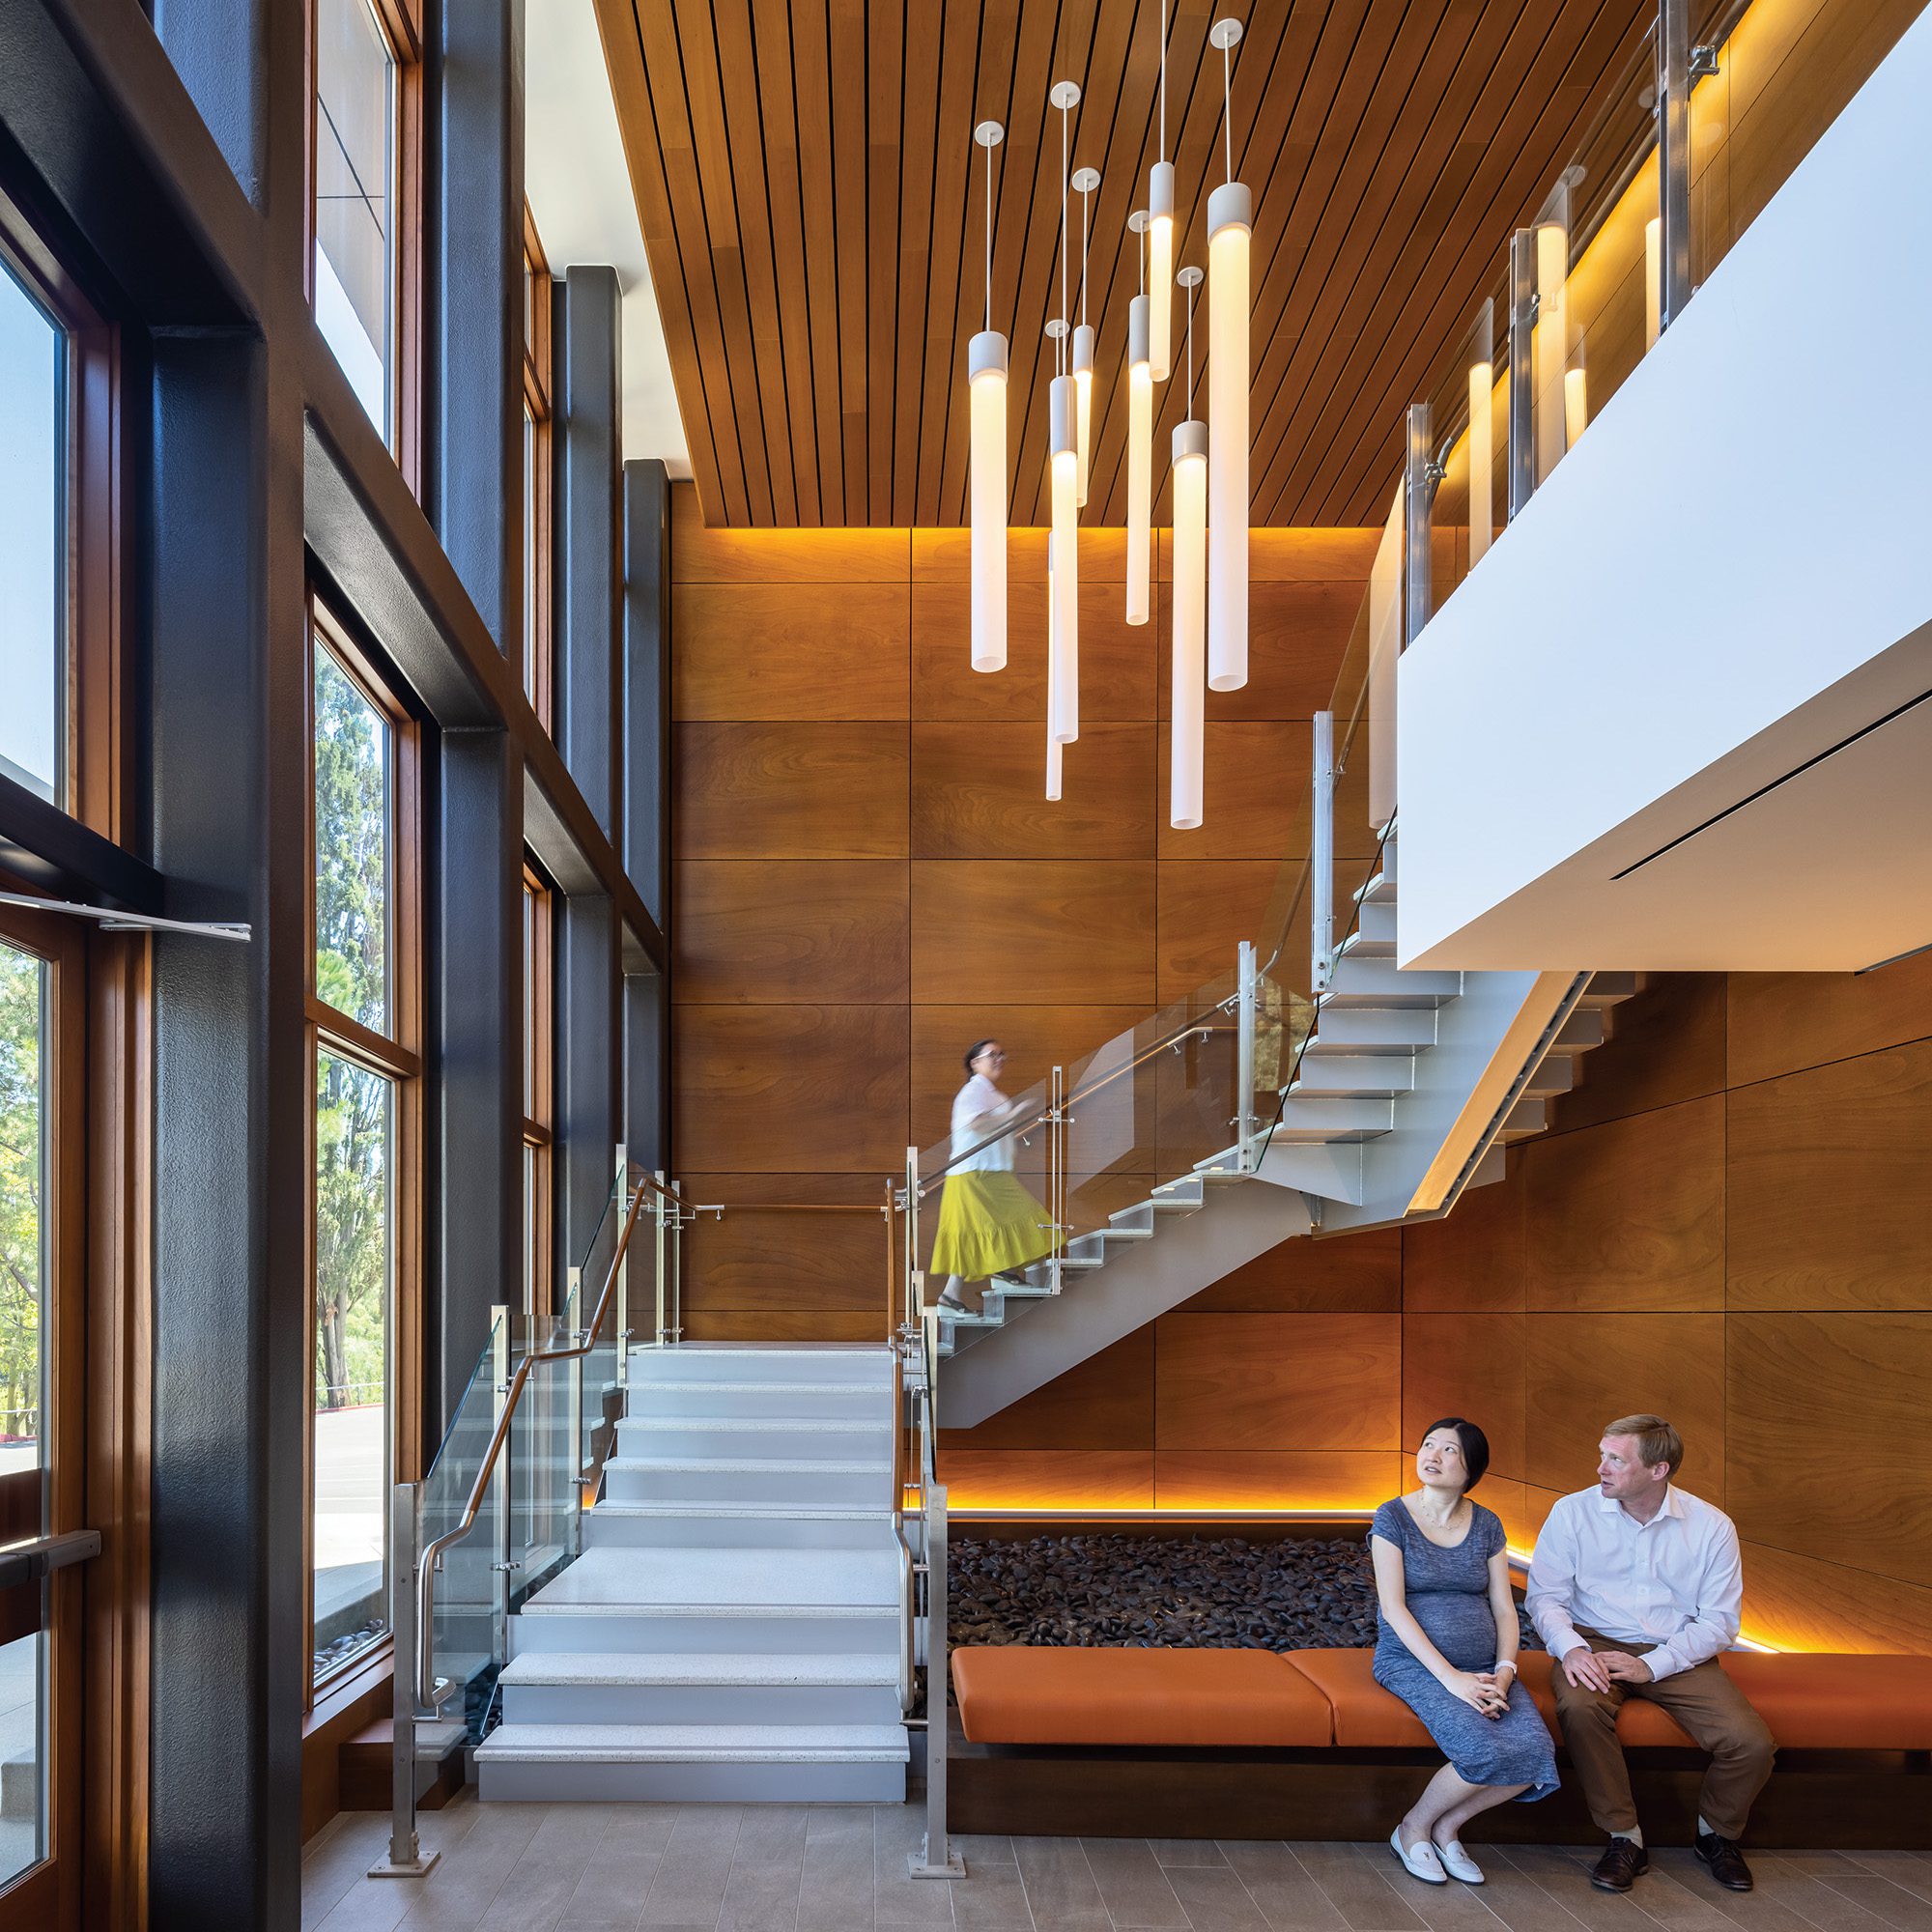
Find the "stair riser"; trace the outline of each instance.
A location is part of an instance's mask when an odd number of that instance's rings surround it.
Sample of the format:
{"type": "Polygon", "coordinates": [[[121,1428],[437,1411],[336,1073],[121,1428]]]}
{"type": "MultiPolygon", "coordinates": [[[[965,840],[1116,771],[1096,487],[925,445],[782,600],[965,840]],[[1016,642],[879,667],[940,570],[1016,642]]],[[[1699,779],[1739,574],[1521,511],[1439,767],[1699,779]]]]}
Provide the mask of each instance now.
{"type": "Polygon", "coordinates": [[[849,1420],[856,1426],[875,1425],[891,1410],[890,1385],[857,1389],[787,1390],[781,1394],[768,1393],[756,1387],[723,1390],[698,1383],[659,1382],[633,1388],[630,1415],[661,1418],[683,1416],[719,1417],[747,1416],[849,1420]]]}
{"type": "Polygon", "coordinates": [[[883,1390],[891,1387],[891,1359],[884,1350],[795,1350],[752,1349],[713,1350],[686,1346],[662,1349],[634,1347],[628,1362],[632,1386],[684,1381],[874,1382],[883,1390]]]}
{"type": "Polygon", "coordinates": [[[873,1420],[864,1425],[792,1429],[782,1428],[749,1430],[705,1427],[697,1424],[642,1428],[632,1422],[619,1422],[617,1433],[618,1456],[753,1460],[794,1460],[800,1463],[882,1460],[890,1455],[891,1432],[890,1402],[880,1404],[873,1420]]]}
{"type": "Polygon", "coordinates": [[[740,1548],[880,1549],[891,1548],[895,1538],[889,1519],[822,1520],[779,1515],[746,1517],[630,1517],[600,1506],[583,1517],[584,1548],[740,1548]]]}
{"type": "Polygon", "coordinates": [[[792,1469],[747,1471],[701,1467],[671,1469],[607,1469],[606,1493],[609,1500],[680,1502],[723,1501],[781,1509],[790,1504],[888,1507],[892,1501],[890,1469],[840,1474],[804,1466],[792,1469]]]}
{"type": "Polygon", "coordinates": [[[900,1721],[896,1684],[876,1686],[770,1685],[678,1686],[634,1685],[505,1686],[503,1692],[503,1720],[512,1723],[623,1724],[889,1724],[900,1721]]]}
{"type": "Polygon", "coordinates": [[[1352,1053],[1388,1052],[1413,1053],[1435,1045],[1437,1029],[1433,1009],[1410,1011],[1385,1008],[1322,1007],[1319,1033],[1303,1058],[1319,1058],[1339,1049],[1352,1053]]]}
{"type": "Polygon", "coordinates": [[[756,1610],[702,1616],[623,1610],[604,1615],[566,1611],[521,1615],[513,1619],[513,1655],[595,1652],[781,1653],[896,1655],[899,1641],[898,1612],[893,1608],[879,1614],[774,1615],[756,1610]]]}
{"type": "Polygon", "coordinates": [[[504,1763],[478,1757],[479,1796],[483,1802],[574,1803],[621,1802],[713,1803],[904,1804],[906,1768],[902,1763],[771,1764],[600,1763],[594,1760],[504,1763]]]}

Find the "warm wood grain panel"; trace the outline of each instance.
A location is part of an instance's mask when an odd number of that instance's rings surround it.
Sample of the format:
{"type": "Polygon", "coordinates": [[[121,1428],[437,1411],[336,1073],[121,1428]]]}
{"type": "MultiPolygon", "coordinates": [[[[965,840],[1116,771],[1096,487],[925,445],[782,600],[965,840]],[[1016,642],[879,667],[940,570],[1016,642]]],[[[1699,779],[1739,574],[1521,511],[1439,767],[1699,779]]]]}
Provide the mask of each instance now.
{"type": "Polygon", "coordinates": [[[685,1007],[674,1009],[673,1129],[681,1167],[690,1172],[786,1173],[863,1172],[883,1176],[904,1170],[906,1107],[906,1013],[901,1007],[685,1007]]]}
{"type": "Polygon", "coordinates": [[[673,733],[673,834],[676,857],[687,859],[761,858],[903,858],[907,850],[908,747],[904,725],[877,723],[694,723],[677,725],[673,733]]]}
{"type": "Polygon", "coordinates": [[[723,1211],[701,1214],[683,1236],[683,1306],[688,1320],[752,1312],[787,1323],[808,1322],[820,1310],[864,1315],[867,1340],[886,1333],[886,1232],[882,1198],[885,1179],[868,1175],[696,1173],[684,1177],[685,1199],[723,1211]],[[848,1212],[805,1211],[831,1204],[859,1210],[848,1212]]]}
{"type": "MultiPolygon", "coordinates": [[[[1367,586],[1365,578],[1335,582],[1254,581],[1250,580],[1249,681],[1239,691],[1207,695],[1208,717],[1212,721],[1312,719],[1316,712],[1330,706],[1350,639],[1362,617],[1367,586]]],[[[1171,717],[1172,676],[1172,586],[1160,588],[1157,688],[1161,718],[1171,717]]]]}
{"type": "Polygon", "coordinates": [[[771,1344],[799,1342],[877,1344],[884,1340],[881,1315],[859,1309],[815,1309],[808,1306],[783,1309],[707,1309],[688,1311],[684,1323],[686,1341],[695,1343],[721,1342],[771,1344]]]}
{"type": "Polygon", "coordinates": [[[1732,974],[1728,976],[1728,1082],[1733,1087],[1932,1036],[1932,951],[1861,974],[1732,974]]]}
{"type": "Polygon", "coordinates": [[[1161,805],[1157,822],[1157,852],[1162,859],[1211,860],[1278,859],[1309,850],[1311,744],[1307,725],[1297,721],[1222,722],[1210,719],[1205,727],[1203,822],[1195,831],[1175,831],[1167,810],[1171,745],[1167,733],[1160,734],[1155,781],[1161,805]]]}
{"type": "MultiPolygon", "coordinates": [[[[1182,999],[1209,980],[1235,971],[1241,941],[1262,941],[1264,923],[1283,868],[1281,860],[1208,861],[1161,860],[1156,867],[1156,997],[1162,1004],[1182,999]]],[[[1305,984],[1305,980],[1289,976],[1289,983],[1305,984]]]]}
{"type": "Polygon", "coordinates": [[[1154,725],[1148,724],[1085,724],[1079,741],[1065,748],[1063,798],[1050,804],[1044,797],[1042,744],[1011,730],[976,724],[921,723],[912,731],[911,852],[916,859],[1149,859],[1154,854],[1154,725]]]}
{"type": "Polygon", "coordinates": [[[1610,1015],[1611,1038],[1577,1061],[1581,1076],[1578,1086],[1557,1103],[1556,1123],[1565,1131],[1720,1092],[1725,1084],[1725,976],[1719,974],[1670,974],[1654,977],[1636,996],[1617,1006],[1610,1015]]]}
{"type": "Polygon", "coordinates": [[[1780,1649],[1932,1655],[1932,1590],[1746,1540],[1743,1548],[1745,1578],[1743,1634],[1780,1649]]]}
{"type": "MultiPolygon", "coordinates": [[[[913,711],[924,721],[995,724],[1025,728],[1022,734],[1038,749],[1043,780],[1046,688],[1046,584],[1043,571],[1009,578],[1008,664],[997,673],[981,673],[971,668],[969,586],[963,578],[916,582],[912,596],[913,711]]],[[[1080,588],[1079,685],[1081,724],[1151,721],[1156,715],[1154,636],[1151,626],[1132,627],[1124,623],[1124,588],[1090,579],[1080,588]]]]}
{"type": "Polygon", "coordinates": [[[950,1132],[952,1101],[967,1077],[963,1064],[965,1050],[982,1038],[996,1036],[1008,1056],[1001,1088],[1015,1099],[1048,1077],[1055,1063],[1070,1067],[1095,1047],[1134,1028],[1146,1015],[1137,1007],[1029,1006],[1003,1007],[990,1014],[982,1005],[964,1007],[918,1005],[911,1011],[912,1070],[911,1083],[914,1140],[923,1148],[935,1144],[950,1132]]]}
{"type": "Polygon", "coordinates": [[[1728,1386],[1731,1445],[1730,1511],[1745,1538],[1923,1587],[1932,1585],[1932,1493],[1925,1482],[1925,1437],[1932,1375],[1932,1314],[1787,1313],[1732,1315],[1728,1342],[1728,1386]]]}
{"type": "Polygon", "coordinates": [[[1391,1450],[1400,1445],[1400,1340],[1398,1317],[1373,1314],[1213,1315],[1170,1314],[1157,1321],[1157,1443],[1162,1450],[1241,1451],[1391,1450]]]}
{"type": "Polygon", "coordinates": [[[1827,1065],[1736,1091],[1727,1095],[1727,1168],[1728,1299],[1732,1309],[1932,1309],[1932,1040],[1827,1065]]]}
{"type": "Polygon", "coordinates": [[[1442,1220],[1411,1223],[1402,1230],[1404,1311],[1478,1312],[1520,1310],[1527,1306],[1524,1204],[1524,1151],[1519,1148],[1508,1152],[1504,1179],[1465,1190],[1451,1213],[1442,1220]]]}
{"type": "Polygon", "coordinates": [[[1151,862],[917,862],[911,867],[913,995],[918,1004],[1000,1006],[1084,1003],[1151,1007],[1153,988],[1153,867],[1151,862]]]}
{"type": "Polygon", "coordinates": [[[682,862],[673,867],[672,998],[679,1004],[753,1004],[904,1005],[909,987],[909,887],[905,864],[895,861],[710,860],[682,862]]]}
{"type": "Polygon", "coordinates": [[[1154,1446],[1154,1330],[1150,1324],[1105,1349],[970,1430],[941,1430],[941,1452],[1015,1449],[1041,1450],[1151,1450],[1154,1446]]]}
{"type": "Polygon", "coordinates": [[[1405,1489],[1406,1459],[1398,1452],[1243,1452],[1161,1449],[1154,1455],[1157,1503],[1164,1510],[1236,1510],[1259,1511],[1324,1509],[1371,1511],[1405,1489]]]}
{"type": "Polygon", "coordinates": [[[672,593],[672,681],[674,717],[686,721],[903,720],[909,709],[911,594],[907,583],[845,582],[817,585],[674,582],[672,593]]]}
{"type": "MultiPolygon", "coordinates": [[[[1009,1450],[968,1450],[949,1447],[940,1452],[939,1474],[947,1487],[949,1510],[1042,1509],[1146,1509],[1154,1506],[1154,1456],[1151,1451],[1009,1450]]],[[[968,1525],[960,1524],[958,1533],[971,1533],[968,1525]]]]}
{"type": "Polygon", "coordinates": [[[1281,1242],[1180,1304],[1175,1314],[1203,1314],[1334,1312],[1389,1313],[1399,1311],[1401,1295],[1401,1232],[1392,1228],[1323,1239],[1297,1238],[1281,1242]]]}
{"type": "Polygon", "coordinates": [[[1256,527],[1250,534],[1249,566],[1251,584],[1284,582],[1325,583],[1352,582],[1365,586],[1383,532],[1380,526],[1256,527]]]}
{"type": "Polygon", "coordinates": [[[1492,1469],[1498,1476],[1521,1480],[1527,1473],[1526,1375],[1527,1371],[1527,1318],[1520,1313],[1493,1313],[1476,1317],[1461,1314],[1406,1314],[1402,1322],[1403,1434],[1406,1447],[1416,1448],[1434,1421],[1458,1414],[1481,1426],[1490,1441],[1492,1469]]]}
{"type": "Polygon", "coordinates": [[[907,528],[824,527],[810,529],[707,527],[695,486],[673,484],[671,513],[671,563],[674,583],[846,584],[864,582],[907,583],[911,573],[911,534],[907,528]]]}
{"type": "Polygon", "coordinates": [[[1477,1492],[1477,1499],[1496,1514],[1501,1520],[1511,1549],[1520,1553],[1530,1553],[1552,1504],[1560,1498],[1557,1492],[1515,1480],[1488,1475],[1477,1492]]]}
{"type": "Polygon", "coordinates": [[[1526,1239],[1528,1305],[1533,1309],[1715,1308],[1723,1306],[1723,1097],[1712,1096],[1642,1116],[1532,1142],[1526,1150],[1526,1239]]]}
{"type": "MultiPolygon", "coordinates": [[[[971,563],[971,532],[969,528],[918,526],[912,530],[911,574],[914,583],[949,583],[962,587],[969,582],[971,563]]],[[[1125,528],[1090,526],[1078,529],[1076,547],[1077,573],[1083,582],[1118,585],[1123,601],[1125,577],[1125,528]]],[[[1007,547],[1009,584],[1025,578],[1045,580],[1050,530],[1036,526],[1009,526],[1007,547]]],[[[1161,566],[1158,543],[1150,561],[1156,574],[1161,566]]],[[[1321,537],[1326,532],[1292,533],[1321,537]]]]}
{"type": "Polygon", "coordinates": [[[1724,1507],[1726,1471],[1725,1318],[1719,1314],[1635,1313],[1531,1315],[1527,1319],[1526,1473],[1530,1482],[1565,1493],[1592,1485],[1603,1427],[1625,1414],[1659,1413],[1676,1425],[1687,1445],[1681,1479],[1690,1491],[1724,1507]]]}

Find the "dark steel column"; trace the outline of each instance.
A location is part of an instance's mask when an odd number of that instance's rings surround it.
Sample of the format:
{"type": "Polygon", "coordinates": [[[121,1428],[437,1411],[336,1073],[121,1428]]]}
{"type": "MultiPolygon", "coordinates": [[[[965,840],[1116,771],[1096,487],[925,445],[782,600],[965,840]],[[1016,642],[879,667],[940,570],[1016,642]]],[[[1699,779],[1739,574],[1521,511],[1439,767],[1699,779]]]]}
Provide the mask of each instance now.
{"type": "Polygon", "coordinates": [[[670,602],[669,488],[663,463],[649,459],[624,465],[625,516],[624,604],[624,816],[622,844],[626,870],[661,930],[668,919],[668,808],[670,602]]]}

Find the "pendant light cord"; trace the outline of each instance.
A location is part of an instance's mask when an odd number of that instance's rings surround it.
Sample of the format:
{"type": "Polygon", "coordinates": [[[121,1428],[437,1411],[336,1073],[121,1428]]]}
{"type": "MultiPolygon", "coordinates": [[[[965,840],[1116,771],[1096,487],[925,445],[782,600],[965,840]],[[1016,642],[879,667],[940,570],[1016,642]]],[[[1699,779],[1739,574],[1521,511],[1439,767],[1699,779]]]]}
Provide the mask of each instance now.
{"type": "Polygon", "coordinates": [[[1168,42],[1167,0],[1161,0],[1160,58],[1159,76],[1159,122],[1160,126],[1159,159],[1165,163],[1166,104],[1166,54],[1168,42]]]}
{"type": "Polygon", "coordinates": [[[991,144],[985,147],[986,165],[985,184],[985,329],[991,332],[991,304],[990,282],[992,246],[991,203],[992,186],[991,172],[991,144]]]}
{"type": "Polygon", "coordinates": [[[1187,288],[1186,347],[1187,366],[1186,390],[1186,418],[1192,421],[1192,388],[1193,375],[1191,331],[1192,327],[1192,312],[1194,300],[1194,286],[1190,283],[1187,288]]]}
{"type": "MultiPolygon", "coordinates": [[[[1061,320],[1064,326],[1068,320],[1070,305],[1068,298],[1068,257],[1069,253],[1068,217],[1068,138],[1070,108],[1063,106],[1063,179],[1061,252],[1063,257],[1061,320]]],[[[1056,375],[1063,373],[1062,358],[1067,343],[1067,336],[1064,332],[1056,341],[1056,375]]]]}
{"type": "Polygon", "coordinates": [[[1224,57],[1224,125],[1226,139],[1226,167],[1227,181],[1232,184],[1234,179],[1232,157],[1231,59],[1231,44],[1224,44],[1222,49],[1224,57]]]}

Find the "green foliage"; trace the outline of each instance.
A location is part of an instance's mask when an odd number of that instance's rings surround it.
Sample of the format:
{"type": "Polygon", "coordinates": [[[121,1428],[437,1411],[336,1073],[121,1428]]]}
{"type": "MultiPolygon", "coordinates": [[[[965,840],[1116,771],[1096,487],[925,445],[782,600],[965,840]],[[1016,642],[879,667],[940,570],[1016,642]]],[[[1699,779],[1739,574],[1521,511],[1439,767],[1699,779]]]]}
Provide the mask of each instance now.
{"type": "MultiPolygon", "coordinates": [[[[330,1409],[379,1399],[387,1382],[387,1288],[390,1274],[392,1092],[389,1080],[323,1049],[316,1060],[316,1406],[330,1409]]],[[[316,987],[320,999],[376,1031],[388,1031],[389,816],[386,724],[327,652],[317,649],[315,679],[316,987]]]]}
{"type": "Polygon", "coordinates": [[[31,1434],[41,1400],[41,1311],[43,1285],[43,1135],[45,1123],[43,1100],[41,961],[0,942],[0,1435],[31,1434]]]}

